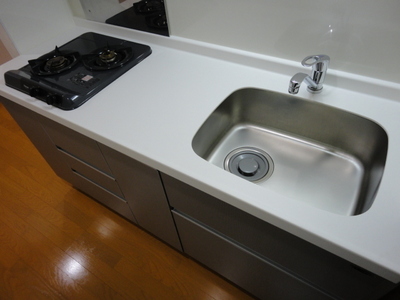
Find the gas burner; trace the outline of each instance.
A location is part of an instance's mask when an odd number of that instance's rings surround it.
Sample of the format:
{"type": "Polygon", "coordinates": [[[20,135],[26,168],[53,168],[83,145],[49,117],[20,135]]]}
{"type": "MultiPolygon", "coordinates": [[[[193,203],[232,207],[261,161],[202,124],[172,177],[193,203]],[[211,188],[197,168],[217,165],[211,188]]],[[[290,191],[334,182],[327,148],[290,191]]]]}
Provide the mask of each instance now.
{"type": "Polygon", "coordinates": [[[119,45],[111,45],[113,46],[106,45],[108,46],[97,49],[91,53],[86,55],[82,55],[82,59],[84,66],[90,70],[94,70],[99,71],[104,70],[108,70],[123,66],[125,64],[133,57],[133,53],[132,48],[128,47],[124,47],[119,45]]]}
{"type": "Polygon", "coordinates": [[[100,61],[106,63],[111,63],[115,61],[117,59],[118,55],[114,50],[106,49],[106,50],[100,53],[99,56],[100,61]]]}
{"type": "Polygon", "coordinates": [[[133,4],[136,12],[142,14],[147,14],[161,11],[165,11],[164,0],[143,0],[139,2],[133,4]]]}
{"type": "Polygon", "coordinates": [[[59,74],[63,72],[72,68],[79,60],[80,56],[78,52],[68,52],[60,51],[58,47],[56,46],[54,51],[42,56],[37,59],[31,60],[28,61],[32,71],[35,75],[46,76],[59,74]]]}
{"type": "Polygon", "coordinates": [[[129,28],[166,36],[169,36],[169,34],[165,9],[165,4],[164,0],[142,0],[133,4],[133,6],[107,19],[105,23],[129,28]]]}
{"type": "Polygon", "coordinates": [[[146,19],[146,24],[150,27],[158,29],[166,29],[168,28],[166,15],[162,13],[156,13],[148,16],[146,16],[145,21],[146,19]]]}
{"type": "Polygon", "coordinates": [[[51,72],[56,71],[62,69],[69,65],[69,61],[63,56],[58,56],[53,58],[52,58],[47,61],[44,66],[44,70],[51,72]]]}

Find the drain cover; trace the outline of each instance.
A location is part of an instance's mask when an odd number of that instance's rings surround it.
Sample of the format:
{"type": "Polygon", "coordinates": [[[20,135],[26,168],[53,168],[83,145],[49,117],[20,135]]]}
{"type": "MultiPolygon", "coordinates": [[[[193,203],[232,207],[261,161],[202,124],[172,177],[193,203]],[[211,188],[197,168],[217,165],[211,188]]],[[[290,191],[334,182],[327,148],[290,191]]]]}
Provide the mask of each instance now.
{"type": "Polygon", "coordinates": [[[271,157],[265,152],[259,149],[248,147],[246,148],[239,148],[229,153],[224,162],[224,168],[234,174],[247,180],[252,181],[258,181],[262,179],[267,179],[272,175],[273,169],[273,162],[271,157]]]}

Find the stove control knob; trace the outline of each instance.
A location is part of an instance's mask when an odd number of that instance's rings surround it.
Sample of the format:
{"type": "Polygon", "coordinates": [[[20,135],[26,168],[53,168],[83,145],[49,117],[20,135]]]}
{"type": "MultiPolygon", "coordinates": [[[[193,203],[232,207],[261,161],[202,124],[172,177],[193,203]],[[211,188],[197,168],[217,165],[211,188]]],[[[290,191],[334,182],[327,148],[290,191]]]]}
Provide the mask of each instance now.
{"type": "Polygon", "coordinates": [[[44,92],[41,88],[37,87],[34,87],[30,89],[29,94],[31,97],[35,97],[35,98],[39,96],[41,96],[45,93],[44,92]]]}
{"type": "Polygon", "coordinates": [[[46,97],[46,102],[48,105],[52,105],[60,103],[60,99],[59,95],[53,94],[48,94],[46,97]]]}

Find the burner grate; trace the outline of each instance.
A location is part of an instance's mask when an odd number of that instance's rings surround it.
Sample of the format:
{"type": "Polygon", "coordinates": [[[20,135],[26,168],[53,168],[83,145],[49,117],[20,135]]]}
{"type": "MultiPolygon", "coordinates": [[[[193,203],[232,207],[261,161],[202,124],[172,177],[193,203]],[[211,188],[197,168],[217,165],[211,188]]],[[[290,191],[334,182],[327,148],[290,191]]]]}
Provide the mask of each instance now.
{"type": "Polygon", "coordinates": [[[126,47],[118,45],[105,46],[97,49],[90,54],[82,55],[82,61],[85,67],[90,70],[100,71],[104,70],[108,70],[123,66],[132,59],[133,55],[133,51],[131,47],[126,47]]]}
{"type": "Polygon", "coordinates": [[[140,14],[147,14],[157,12],[165,11],[164,1],[162,0],[143,0],[141,1],[133,4],[135,11],[140,14]]]}
{"type": "Polygon", "coordinates": [[[70,69],[76,65],[80,59],[80,55],[78,52],[74,52],[60,51],[56,45],[55,49],[51,52],[38,58],[33,60],[29,60],[28,62],[31,67],[31,71],[35,74],[41,76],[46,76],[59,74],[65,71],[70,69]]]}
{"type": "Polygon", "coordinates": [[[159,29],[161,28],[166,29],[168,28],[166,15],[162,13],[156,13],[148,16],[146,16],[145,20],[147,25],[151,27],[159,29]]]}

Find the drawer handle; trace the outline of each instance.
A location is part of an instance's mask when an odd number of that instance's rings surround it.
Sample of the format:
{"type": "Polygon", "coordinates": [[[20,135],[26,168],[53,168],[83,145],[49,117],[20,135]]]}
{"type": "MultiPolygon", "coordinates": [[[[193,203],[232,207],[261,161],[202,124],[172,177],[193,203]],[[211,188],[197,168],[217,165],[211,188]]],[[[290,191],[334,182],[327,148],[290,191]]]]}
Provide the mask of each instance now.
{"type": "Polygon", "coordinates": [[[72,173],[82,178],[91,183],[97,187],[111,194],[116,197],[122,201],[126,202],[126,200],[122,198],[118,195],[111,191],[105,188],[94,181],[88,178],[87,177],[76,170],[72,168],[71,169],[72,173]]]}

